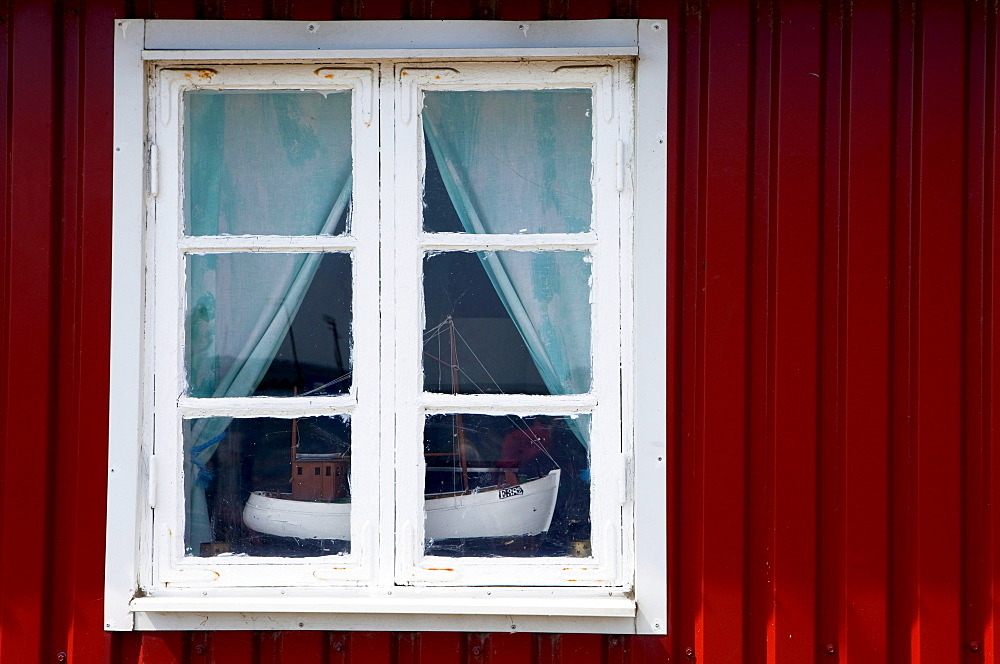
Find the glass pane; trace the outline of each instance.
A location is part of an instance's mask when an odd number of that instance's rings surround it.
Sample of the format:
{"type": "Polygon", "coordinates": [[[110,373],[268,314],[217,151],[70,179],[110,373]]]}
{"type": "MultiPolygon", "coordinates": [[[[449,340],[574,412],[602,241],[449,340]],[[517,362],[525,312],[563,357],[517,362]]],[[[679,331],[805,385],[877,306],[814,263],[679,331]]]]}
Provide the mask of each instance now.
{"type": "Polygon", "coordinates": [[[591,386],[591,358],[590,255],[583,251],[500,251],[496,252],[447,252],[427,255],[424,264],[425,329],[424,334],[424,390],[431,392],[473,394],[479,393],[564,394],[588,393],[591,386]]]}
{"type": "Polygon", "coordinates": [[[186,549],[188,556],[277,556],[296,557],[345,554],[350,551],[350,420],[345,414],[331,417],[311,417],[294,420],[267,418],[235,419],[221,417],[185,420],[183,426],[185,459],[186,549]]]}
{"type": "Polygon", "coordinates": [[[351,304],[352,300],[351,255],[346,253],[281,254],[277,253],[245,254],[195,254],[187,257],[186,367],[189,394],[196,397],[242,397],[256,395],[281,396],[348,393],[351,386],[351,304]]]}
{"type": "Polygon", "coordinates": [[[431,415],[426,418],[424,436],[425,464],[425,554],[462,557],[540,556],[551,557],[569,556],[584,557],[590,556],[590,472],[588,447],[590,415],[572,417],[539,415],[530,417],[467,414],[459,415],[431,415]]]}
{"type": "Polygon", "coordinates": [[[199,90],[185,93],[185,154],[186,232],[190,235],[268,234],[289,235],[321,235],[345,233],[352,163],[351,95],[349,91],[328,92],[279,90],[263,91],[221,91],[199,90]]]}
{"type": "Polygon", "coordinates": [[[424,229],[428,232],[510,233],[562,233],[583,232],[591,229],[592,207],[592,102],[590,89],[520,91],[427,91],[424,98],[423,121],[426,161],[424,201],[424,229]]]}

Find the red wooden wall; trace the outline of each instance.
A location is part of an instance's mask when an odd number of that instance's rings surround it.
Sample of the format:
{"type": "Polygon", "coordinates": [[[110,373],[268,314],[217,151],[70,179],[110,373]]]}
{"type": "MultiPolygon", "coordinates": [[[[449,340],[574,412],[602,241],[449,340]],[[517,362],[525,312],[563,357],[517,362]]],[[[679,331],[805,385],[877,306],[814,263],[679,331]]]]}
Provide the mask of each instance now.
{"type": "Polygon", "coordinates": [[[743,0],[326,0],[145,0],[0,1],[0,239],[0,662],[229,663],[613,664],[644,661],[781,663],[1000,662],[1000,243],[997,206],[998,30],[996,0],[743,0]],[[669,19],[669,467],[670,635],[665,638],[580,635],[275,632],[108,634],[102,630],[110,270],[112,18],[308,19],[456,18],[511,19],[650,17],[669,19]]]}

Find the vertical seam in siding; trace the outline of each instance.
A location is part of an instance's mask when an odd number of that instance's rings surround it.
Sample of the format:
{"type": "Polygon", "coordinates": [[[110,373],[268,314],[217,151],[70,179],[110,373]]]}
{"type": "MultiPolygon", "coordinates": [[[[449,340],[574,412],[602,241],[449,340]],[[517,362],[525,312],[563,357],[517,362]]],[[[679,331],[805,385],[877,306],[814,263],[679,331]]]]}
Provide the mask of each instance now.
{"type": "Polygon", "coordinates": [[[744,345],[744,392],[746,396],[744,404],[744,474],[745,478],[743,490],[744,547],[743,630],[742,638],[744,659],[750,656],[748,649],[751,643],[752,614],[753,568],[751,524],[752,484],[753,399],[754,381],[753,361],[754,281],[753,277],[754,239],[756,229],[755,208],[757,200],[755,182],[757,120],[756,105],[757,101],[758,31],[756,24],[757,10],[754,3],[748,3],[748,75],[747,116],[746,201],[745,222],[747,226],[745,253],[745,287],[744,302],[745,312],[743,341],[744,345]]]}
{"type": "MultiPolygon", "coordinates": [[[[824,472],[824,435],[826,424],[824,400],[830,396],[824,389],[824,361],[827,351],[824,341],[825,317],[824,299],[827,268],[826,259],[826,225],[831,222],[826,213],[827,182],[826,175],[829,156],[827,152],[828,108],[828,88],[826,84],[829,74],[829,2],[821,0],[819,10],[819,23],[818,120],[818,149],[816,175],[817,181],[816,211],[817,239],[816,318],[816,354],[814,358],[816,379],[815,406],[816,413],[814,438],[816,449],[813,472],[816,479],[814,494],[814,562],[813,595],[816,601],[813,619],[813,633],[816,640],[824,640],[823,612],[819,609],[824,597],[823,573],[825,520],[823,512],[826,478],[824,472]]],[[[807,645],[815,652],[819,652],[820,644],[816,642],[807,645]]]]}
{"type": "Polygon", "coordinates": [[[764,438],[761,442],[764,452],[764,471],[763,482],[766,521],[759,526],[764,528],[767,545],[768,586],[765,598],[767,609],[765,661],[769,664],[778,664],[775,647],[776,629],[775,607],[778,599],[775,592],[777,572],[775,568],[775,469],[776,437],[773,432],[775,427],[776,365],[776,296],[778,188],[780,111],[781,12],[776,0],[772,0],[770,6],[770,21],[771,35],[769,83],[769,132],[767,221],[765,258],[766,262],[764,291],[766,305],[763,314],[764,336],[764,397],[763,402],[764,438]]]}

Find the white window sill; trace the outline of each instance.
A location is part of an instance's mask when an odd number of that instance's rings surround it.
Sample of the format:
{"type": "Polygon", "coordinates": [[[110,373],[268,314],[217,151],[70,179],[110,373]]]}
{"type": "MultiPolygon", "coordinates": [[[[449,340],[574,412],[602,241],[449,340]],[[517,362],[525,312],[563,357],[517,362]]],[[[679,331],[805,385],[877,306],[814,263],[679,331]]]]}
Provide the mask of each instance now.
{"type": "Polygon", "coordinates": [[[212,630],[253,628],[265,624],[270,629],[346,629],[435,631],[446,630],[560,632],[635,633],[636,604],[633,600],[621,594],[559,598],[529,598],[519,597],[450,599],[446,598],[381,598],[341,597],[320,599],[313,597],[143,597],[133,599],[130,604],[135,629],[212,630]]]}
{"type": "Polygon", "coordinates": [[[337,613],[365,614],[372,613],[405,614],[562,616],[635,617],[635,602],[623,596],[610,597],[542,599],[510,598],[468,598],[458,601],[448,598],[339,598],[323,599],[298,597],[280,598],[267,597],[215,598],[198,596],[194,597],[145,597],[133,599],[130,605],[133,612],[192,612],[205,613],[230,612],[236,609],[243,613],[330,613],[331,606],[335,606],[337,613]]]}

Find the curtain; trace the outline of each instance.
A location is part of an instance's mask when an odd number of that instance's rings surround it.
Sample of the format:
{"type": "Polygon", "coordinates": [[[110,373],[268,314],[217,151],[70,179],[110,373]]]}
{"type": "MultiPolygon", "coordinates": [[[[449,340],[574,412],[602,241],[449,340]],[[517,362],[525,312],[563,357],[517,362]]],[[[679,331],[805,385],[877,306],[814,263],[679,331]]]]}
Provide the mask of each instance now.
{"type": "MultiPolygon", "coordinates": [[[[592,157],[591,96],[590,90],[548,90],[540,91],[431,91],[424,95],[423,128],[450,197],[467,233],[579,233],[591,229],[592,204],[591,189],[592,157]]],[[[479,252],[483,266],[528,349],[536,367],[551,395],[587,393],[591,386],[590,256],[584,252],[546,251],[479,252]]],[[[572,429],[584,447],[589,448],[589,427],[574,419],[572,429]]]]}
{"type": "MultiPolygon", "coordinates": [[[[337,233],[351,198],[351,119],[350,94],[289,91],[202,91],[187,93],[185,133],[187,164],[185,185],[188,235],[266,234],[309,235],[337,233]]],[[[187,256],[186,370],[189,394],[199,397],[244,397],[253,394],[283,341],[321,260],[322,253],[230,253],[187,256]]],[[[213,541],[205,492],[213,477],[208,466],[232,419],[219,417],[185,421],[184,468],[187,549],[196,555],[201,543],[213,541]]]]}

